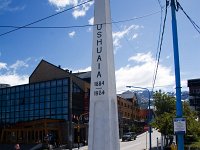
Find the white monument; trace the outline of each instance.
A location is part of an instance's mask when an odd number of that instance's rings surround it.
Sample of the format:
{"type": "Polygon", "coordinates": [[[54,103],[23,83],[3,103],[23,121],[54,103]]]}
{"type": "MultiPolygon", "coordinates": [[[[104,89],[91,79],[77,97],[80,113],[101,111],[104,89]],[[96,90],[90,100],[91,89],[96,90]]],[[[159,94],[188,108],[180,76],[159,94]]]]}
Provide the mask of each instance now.
{"type": "Polygon", "coordinates": [[[116,89],[115,72],[114,61],[113,46],[112,31],[110,9],[110,4],[109,0],[95,0],[94,7],[94,17],[93,40],[93,45],[92,62],[91,85],[90,101],[89,124],[89,141],[88,145],[90,150],[119,150],[119,138],[118,119],[117,102],[116,89]]]}

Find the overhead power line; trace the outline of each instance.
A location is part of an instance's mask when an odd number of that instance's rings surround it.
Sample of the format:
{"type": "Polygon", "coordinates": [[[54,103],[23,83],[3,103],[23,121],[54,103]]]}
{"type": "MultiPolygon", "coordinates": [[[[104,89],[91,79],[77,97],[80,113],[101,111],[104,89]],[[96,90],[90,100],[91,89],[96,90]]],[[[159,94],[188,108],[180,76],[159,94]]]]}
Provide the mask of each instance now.
{"type": "Polygon", "coordinates": [[[169,2],[168,4],[168,0],[166,0],[165,14],[164,19],[163,25],[162,32],[160,40],[159,50],[158,55],[156,69],[154,75],[153,81],[152,92],[154,90],[156,78],[157,78],[158,66],[159,66],[160,58],[162,47],[163,40],[165,28],[165,26],[167,15],[167,9],[169,2]]]}
{"type": "Polygon", "coordinates": [[[15,28],[16,29],[11,30],[1,34],[0,35],[1,36],[8,34],[12,32],[14,32],[21,29],[25,28],[29,26],[37,23],[45,20],[58,15],[65,12],[73,9],[82,5],[90,2],[94,0],[89,0],[87,1],[86,1],[77,5],[64,10],[51,15],[43,18],[35,21],[23,26],[15,28]]]}
{"type": "Polygon", "coordinates": [[[189,20],[192,24],[199,34],[200,34],[200,28],[190,17],[184,10],[180,4],[180,3],[177,2],[178,8],[180,8],[189,20]]]}
{"type": "MultiPolygon", "coordinates": [[[[0,28],[12,28],[19,29],[17,28],[22,29],[22,28],[29,29],[56,29],[71,28],[78,28],[87,27],[96,26],[96,24],[93,25],[87,24],[83,25],[79,25],[65,26],[34,26],[26,25],[21,27],[17,26],[9,25],[0,25],[0,28]]],[[[128,22],[144,18],[149,17],[156,14],[160,12],[161,11],[157,11],[155,12],[154,12],[141,16],[128,19],[116,21],[113,21],[109,23],[101,23],[104,24],[116,24],[126,22],[128,22]]],[[[1,36],[7,34],[5,33],[1,34],[0,35],[1,36]]]]}

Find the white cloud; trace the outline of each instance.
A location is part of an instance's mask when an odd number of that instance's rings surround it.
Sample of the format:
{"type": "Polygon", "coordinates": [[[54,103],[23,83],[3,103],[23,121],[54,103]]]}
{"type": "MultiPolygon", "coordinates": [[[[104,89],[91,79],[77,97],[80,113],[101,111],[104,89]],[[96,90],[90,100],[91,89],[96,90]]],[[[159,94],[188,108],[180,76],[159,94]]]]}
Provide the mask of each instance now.
{"type": "Polygon", "coordinates": [[[0,70],[3,69],[7,69],[7,64],[5,63],[0,62],[0,70]]]}
{"type": "Polygon", "coordinates": [[[9,74],[0,75],[0,83],[10,84],[12,86],[16,85],[27,84],[29,79],[28,75],[21,75],[15,74],[11,74],[7,73],[9,74]]]}
{"type": "Polygon", "coordinates": [[[21,60],[17,60],[15,63],[10,66],[11,70],[12,68],[15,73],[18,69],[19,69],[23,67],[28,67],[28,64],[25,62],[21,60]]]}
{"type": "Polygon", "coordinates": [[[28,75],[24,75],[20,74],[21,73],[21,70],[20,71],[20,73],[17,72],[19,69],[23,69],[25,66],[25,68],[29,66],[27,63],[30,59],[31,58],[27,58],[25,61],[19,60],[18,60],[13,64],[9,66],[8,67],[7,63],[0,62],[0,70],[2,69],[6,69],[2,71],[0,75],[0,83],[2,83],[9,84],[13,86],[14,85],[18,85],[28,83],[28,79],[29,79],[28,75]]]}
{"type": "Polygon", "coordinates": [[[12,11],[24,10],[25,8],[25,6],[20,6],[12,7],[10,6],[12,2],[12,0],[0,0],[0,12],[2,10],[7,11],[14,12],[12,11]]]}
{"type": "Polygon", "coordinates": [[[77,5],[78,4],[78,0],[49,0],[49,2],[53,5],[57,6],[59,8],[63,8],[67,6],[68,5],[77,5]]]}
{"type": "Polygon", "coordinates": [[[75,35],[75,31],[73,31],[68,34],[70,38],[73,38],[75,35]]]}
{"type": "MultiPolygon", "coordinates": [[[[56,12],[57,11],[60,11],[64,9],[68,6],[75,6],[79,4],[84,2],[84,0],[48,0],[50,4],[51,4],[57,8],[56,12]]],[[[86,13],[94,2],[89,2],[87,3],[86,3],[78,7],[74,8],[73,12],[72,13],[73,17],[77,19],[78,17],[82,17],[86,15],[86,13]]]]}
{"type": "Polygon", "coordinates": [[[136,32],[132,37],[132,39],[136,39],[138,36],[138,34],[136,32]]]}
{"type": "Polygon", "coordinates": [[[93,25],[94,23],[94,17],[90,18],[88,21],[89,25],[93,25]]]}
{"type": "MultiPolygon", "coordinates": [[[[123,31],[113,32],[113,44],[115,47],[117,49],[121,47],[121,42],[120,44],[121,39],[125,38],[123,37],[129,35],[130,33],[138,29],[139,29],[140,26],[138,25],[132,25],[128,27],[124,27],[124,30],[123,31]]],[[[138,34],[134,33],[132,37],[130,38],[133,39],[134,39],[138,37],[138,34]]]]}
{"type": "MultiPolygon", "coordinates": [[[[81,17],[82,17],[86,15],[86,13],[94,2],[90,2],[86,3],[81,6],[75,8],[72,14],[73,14],[74,18],[78,19],[76,18],[81,17]]],[[[82,0],[80,1],[83,2],[82,0]]]]}
{"type": "MultiPolygon", "coordinates": [[[[143,54],[143,52],[129,58],[129,61],[135,61],[137,64],[133,66],[129,65],[122,67],[118,70],[116,72],[117,91],[119,92],[124,90],[126,86],[130,85],[134,86],[145,87],[152,87],[153,75],[154,75],[155,61],[152,56],[151,53],[143,54]]],[[[155,86],[166,86],[173,85],[174,83],[174,76],[171,69],[166,67],[161,64],[160,63],[158,70],[157,79],[156,77],[156,82],[155,86]]]]}
{"type": "Polygon", "coordinates": [[[146,55],[143,53],[137,53],[136,55],[129,58],[128,61],[131,61],[132,60],[138,63],[146,63],[146,62],[150,63],[154,63],[154,59],[153,59],[151,54],[149,51],[146,55]]]}
{"type": "MultiPolygon", "coordinates": [[[[153,74],[154,74],[155,60],[150,52],[148,53],[140,53],[133,56],[129,58],[129,62],[133,61],[137,63],[134,65],[127,65],[118,69],[115,73],[116,75],[116,82],[117,92],[120,93],[123,91],[127,90],[126,86],[135,86],[148,88],[152,88],[153,74]]],[[[174,81],[174,77],[172,69],[167,67],[160,64],[158,70],[158,72],[155,84],[155,89],[159,89],[171,91],[174,89],[175,82],[174,81]]],[[[90,67],[83,69],[75,70],[72,72],[82,72],[91,71],[91,67],[90,67]]],[[[186,82],[184,80],[184,86],[186,82]]]]}
{"type": "Polygon", "coordinates": [[[81,72],[86,72],[91,71],[91,67],[86,67],[88,68],[77,69],[79,70],[73,70],[74,73],[81,72]]]}

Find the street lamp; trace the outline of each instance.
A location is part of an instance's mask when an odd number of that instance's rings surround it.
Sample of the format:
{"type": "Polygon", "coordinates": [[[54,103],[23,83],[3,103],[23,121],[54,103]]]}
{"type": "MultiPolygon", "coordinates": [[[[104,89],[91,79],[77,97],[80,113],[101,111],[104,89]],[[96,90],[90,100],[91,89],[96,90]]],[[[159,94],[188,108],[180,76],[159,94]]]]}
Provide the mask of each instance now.
{"type": "Polygon", "coordinates": [[[148,92],[148,117],[149,131],[149,150],[151,150],[151,144],[152,146],[151,137],[151,127],[150,123],[151,119],[151,115],[150,104],[151,106],[150,97],[150,92],[148,88],[133,86],[125,86],[128,88],[135,88],[145,90],[149,91],[148,92]]]}

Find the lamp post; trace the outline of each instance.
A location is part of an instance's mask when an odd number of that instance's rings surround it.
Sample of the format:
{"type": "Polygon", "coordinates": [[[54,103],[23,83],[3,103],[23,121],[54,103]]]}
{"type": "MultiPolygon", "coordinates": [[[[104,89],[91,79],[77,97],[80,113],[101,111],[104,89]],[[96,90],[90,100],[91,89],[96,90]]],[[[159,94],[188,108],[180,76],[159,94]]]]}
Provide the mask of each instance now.
{"type": "Polygon", "coordinates": [[[144,90],[148,91],[148,117],[149,131],[149,150],[151,150],[152,141],[151,140],[151,128],[150,123],[151,119],[151,115],[150,104],[151,106],[150,97],[150,92],[148,88],[141,87],[135,86],[125,86],[128,88],[135,88],[144,90]]]}

